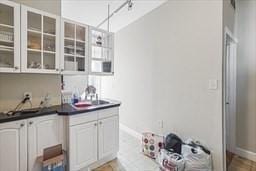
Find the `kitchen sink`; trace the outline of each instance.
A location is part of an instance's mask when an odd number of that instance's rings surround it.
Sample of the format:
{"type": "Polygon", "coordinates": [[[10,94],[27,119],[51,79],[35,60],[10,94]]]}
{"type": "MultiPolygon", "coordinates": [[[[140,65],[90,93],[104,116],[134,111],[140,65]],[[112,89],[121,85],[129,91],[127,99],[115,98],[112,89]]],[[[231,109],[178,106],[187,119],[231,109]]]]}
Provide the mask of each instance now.
{"type": "Polygon", "coordinates": [[[94,100],[96,101],[92,101],[92,105],[100,105],[109,104],[110,102],[103,100],[94,100]]]}

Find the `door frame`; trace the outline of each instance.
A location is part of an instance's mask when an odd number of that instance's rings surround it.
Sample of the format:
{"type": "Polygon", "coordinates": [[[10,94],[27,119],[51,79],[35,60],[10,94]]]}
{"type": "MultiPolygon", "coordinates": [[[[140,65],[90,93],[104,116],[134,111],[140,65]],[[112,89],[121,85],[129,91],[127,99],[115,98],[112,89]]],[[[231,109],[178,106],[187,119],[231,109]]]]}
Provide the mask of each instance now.
{"type": "MultiPolygon", "coordinates": [[[[224,43],[223,64],[223,78],[222,93],[223,119],[223,163],[224,169],[222,170],[226,171],[226,152],[227,148],[226,143],[227,143],[226,134],[227,127],[226,120],[226,106],[229,105],[231,110],[229,111],[232,113],[236,114],[236,70],[237,52],[237,48],[238,40],[229,29],[228,27],[225,27],[224,32],[224,43]],[[227,74],[227,69],[230,69],[231,68],[232,72],[229,76],[229,81],[233,84],[231,84],[229,93],[231,98],[230,99],[229,104],[227,104],[226,90],[227,80],[226,82],[227,74]],[[232,59],[227,59],[227,53],[228,53],[227,49],[228,43],[230,44],[232,52],[232,59]],[[230,68],[226,68],[228,64],[230,68]]],[[[236,115],[231,115],[231,121],[229,126],[230,136],[230,146],[231,152],[235,154],[236,152],[236,115]]]]}

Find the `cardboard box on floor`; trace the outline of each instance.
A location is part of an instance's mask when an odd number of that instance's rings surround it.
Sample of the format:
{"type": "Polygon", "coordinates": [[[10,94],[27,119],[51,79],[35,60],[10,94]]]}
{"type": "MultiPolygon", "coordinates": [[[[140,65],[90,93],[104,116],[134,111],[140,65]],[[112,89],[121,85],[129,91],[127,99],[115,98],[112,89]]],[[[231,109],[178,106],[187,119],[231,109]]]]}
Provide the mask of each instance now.
{"type": "Polygon", "coordinates": [[[44,149],[43,154],[43,156],[39,156],[37,159],[38,162],[41,163],[42,163],[43,168],[54,165],[59,165],[57,164],[62,163],[62,167],[65,168],[63,167],[64,163],[64,154],[62,148],[62,144],[60,144],[55,146],[49,147],[44,149]]]}

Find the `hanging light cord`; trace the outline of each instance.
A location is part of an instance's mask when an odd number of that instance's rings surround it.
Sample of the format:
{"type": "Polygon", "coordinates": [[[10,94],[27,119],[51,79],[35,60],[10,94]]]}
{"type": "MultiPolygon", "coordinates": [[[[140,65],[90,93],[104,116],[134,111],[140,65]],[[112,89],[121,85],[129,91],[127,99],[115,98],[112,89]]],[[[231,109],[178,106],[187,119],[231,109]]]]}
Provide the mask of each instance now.
{"type": "Polygon", "coordinates": [[[97,28],[101,27],[104,23],[108,21],[108,30],[109,28],[109,21],[111,17],[112,17],[124,7],[128,4],[128,10],[131,10],[134,4],[133,4],[132,0],[128,0],[126,1],[114,11],[110,14],[110,7],[109,7],[110,5],[108,4],[108,17],[103,20],[97,27],[97,28]]]}

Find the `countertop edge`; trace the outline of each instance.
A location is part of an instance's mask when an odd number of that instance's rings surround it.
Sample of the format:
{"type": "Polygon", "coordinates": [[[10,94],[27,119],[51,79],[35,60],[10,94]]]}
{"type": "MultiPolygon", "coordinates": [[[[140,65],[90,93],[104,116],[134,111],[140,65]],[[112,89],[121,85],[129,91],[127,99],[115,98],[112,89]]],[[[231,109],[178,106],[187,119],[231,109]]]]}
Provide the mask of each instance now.
{"type": "Polygon", "coordinates": [[[110,108],[119,107],[121,104],[121,102],[119,102],[115,101],[105,105],[101,105],[84,109],[76,109],[70,105],[69,104],[57,105],[46,109],[46,111],[43,111],[36,113],[25,114],[16,116],[7,116],[0,118],[0,124],[9,122],[23,120],[32,118],[39,117],[56,114],[60,116],[68,116],[75,115],[83,113],[94,112],[92,111],[102,110],[110,108]]]}

